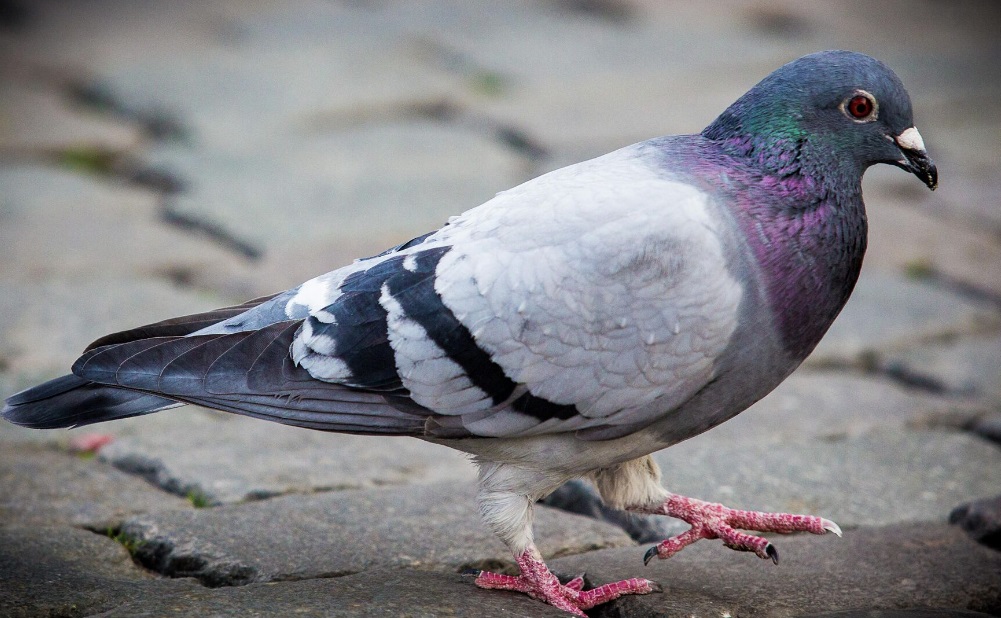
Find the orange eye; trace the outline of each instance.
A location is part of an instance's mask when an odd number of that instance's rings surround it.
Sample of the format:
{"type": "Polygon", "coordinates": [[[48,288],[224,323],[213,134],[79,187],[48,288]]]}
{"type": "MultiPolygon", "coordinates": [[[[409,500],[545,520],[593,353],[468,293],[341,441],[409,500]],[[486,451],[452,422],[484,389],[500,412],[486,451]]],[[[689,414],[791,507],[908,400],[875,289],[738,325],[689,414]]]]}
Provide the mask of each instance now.
{"type": "Polygon", "coordinates": [[[874,107],[873,101],[870,98],[863,95],[857,95],[850,100],[846,106],[847,109],[854,118],[863,119],[872,114],[874,107]]]}

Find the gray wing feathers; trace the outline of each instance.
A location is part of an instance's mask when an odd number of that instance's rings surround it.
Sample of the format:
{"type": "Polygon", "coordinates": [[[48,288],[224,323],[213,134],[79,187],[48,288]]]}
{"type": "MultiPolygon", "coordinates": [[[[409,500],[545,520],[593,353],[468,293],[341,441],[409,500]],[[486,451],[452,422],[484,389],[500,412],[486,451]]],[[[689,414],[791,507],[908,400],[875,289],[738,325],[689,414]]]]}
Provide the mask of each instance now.
{"type": "MultiPolygon", "coordinates": [[[[274,302],[296,290],[291,290],[284,293],[257,298],[239,305],[217,309],[203,313],[177,317],[104,336],[87,346],[86,351],[110,345],[154,337],[187,335],[213,325],[230,322],[233,317],[240,321],[241,316],[260,313],[262,308],[274,306],[274,302]]],[[[284,316],[274,319],[269,323],[289,318],[284,316]]]]}
{"type": "Polygon", "coordinates": [[[110,420],[126,418],[154,412],[179,405],[176,401],[150,394],[96,384],[74,375],[66,375],[21,392],[8,398],[0,416],[16,424],[32,428],[45,429],[81,426],[110,420]]]}
{"type": "Polygon", "coordinates": [[[352,389],[314,379],[303,369],[294,364],[288,354],[289,346],[300,325],[299,321],[284,321],[252,331],[179,337],[163,337],[92,349],[74,364],[73,373],[86,380],[153,393],[181,401],[299,426],[336,431],[361,433],[421,434],[430,412],[412,404],[406,406],[404,398],[352,389]]]}

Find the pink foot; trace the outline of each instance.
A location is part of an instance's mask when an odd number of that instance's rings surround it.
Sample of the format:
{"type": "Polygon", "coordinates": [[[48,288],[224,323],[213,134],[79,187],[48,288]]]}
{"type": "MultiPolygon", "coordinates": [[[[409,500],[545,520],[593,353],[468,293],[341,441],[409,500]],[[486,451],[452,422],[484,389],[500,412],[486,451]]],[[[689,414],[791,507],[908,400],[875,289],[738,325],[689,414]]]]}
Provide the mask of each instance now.
{"type": "Polygon", "coordinates": [[[698,540],[720,538],[726,546],[739,551],[750,551],[762,558],[770,558],[774,563],[778,563],[778,552],[767,539],[740,532],[736,529],[781,533],[806,532],[821,534],[832,532],[840,537],[843,533],[834,522],[820,517],[780,513],[769,513],[731,509],[722,505],[672,494],[654,513],[668,515],[688,522],[692,528],[651,548],[644,557],[644,562],[648,564],[655,554],[662,559],[669,557],[698,540]]]}
{"type": "Polygon", "coordinates": [[[637,578],[607,584],[583,592],[583,577],[577,577],[563,586],[547,567],[534,547],[530,547],[516,557],[521,573],[519,577],[482,571],[475,580],[476,585],[482,588],[518,591],[577,616],[585,616],[583,610],[615,599],[626,594],[647,594],[660,587],[648,580],[637,578]]]}
{"type": "Polygon", "coordinates": [[[69,442],[69,447],[73,452],[82,453],[97,453],[101,448],[114,441],[114,436],[109,434],[91,433],[86,433],[72,438],[69,442]]]}

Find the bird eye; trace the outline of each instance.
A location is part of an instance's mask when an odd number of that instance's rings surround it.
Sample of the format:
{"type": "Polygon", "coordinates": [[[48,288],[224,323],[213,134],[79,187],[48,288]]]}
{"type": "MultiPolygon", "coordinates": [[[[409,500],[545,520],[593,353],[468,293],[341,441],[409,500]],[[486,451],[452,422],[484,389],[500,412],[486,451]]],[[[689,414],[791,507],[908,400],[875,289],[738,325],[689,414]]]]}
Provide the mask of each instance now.
{"type": "Polygon", "coordinates": [[[857,94],[843,104],[843,110],[854,119],[859,120],[869,120],[874,119],[876,104],[874,99],[867,94],[857,94]]]}

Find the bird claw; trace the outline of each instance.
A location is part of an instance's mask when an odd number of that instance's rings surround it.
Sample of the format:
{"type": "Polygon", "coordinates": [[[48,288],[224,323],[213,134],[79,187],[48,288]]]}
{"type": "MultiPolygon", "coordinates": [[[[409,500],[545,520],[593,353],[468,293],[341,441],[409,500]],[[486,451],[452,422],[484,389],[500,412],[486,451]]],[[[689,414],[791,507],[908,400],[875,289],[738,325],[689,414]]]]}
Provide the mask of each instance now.
{"type": "Polygon", "coordinates": [[[765,551],[767,556],[770,557],[773,562],[773,564],[778,565],[779,561],[779,557],[777,549],[770,543],[766,546],[765,551]]]}
{"type": "Polygon", "coordinates": [[[835,522],[820,517],[788,514],[735,510],[716,503],[710,503],[681,496],[672,495],[654,512],[681,519],[691,524],[692,528],[649,549],[644,556],[644,564],[648,564],[655,555],[662,559],[670,557],[685,547],[701,539],[720,538],[726,546],[739,551],[750,551],[764,559],[770,559],[775,565],[780,561],[777,549],[764,538],[741,532],[737,529],[765,532],[787,533],[804,531],[819,534],[832,532],[841,538],[843,532],[835,522]]]}
{"type": "Polygon", "coordinates": [[[531,550],[527,550],[516,558],[522,575],[513,576],[482,571],[475,580],[476,585],[482,588],[510,590],[524,593],[577,616],[585,616],[583,610],[605,603],[627,594],[645,594],[663,590],[659,585],[649,580],[637,578],[610,583],[584,591],[583,587],[585,582],[583,574],[574,578],[565,584],[561,584],[537,554],[533,555],[531,550]]]}
{"type": "Polygon", "coordinates": [[[564,586],[574,590],[581,591],[585,585],[585,581],[584,579],[586,574],[582,573],[567,582],[564,586]]]}

